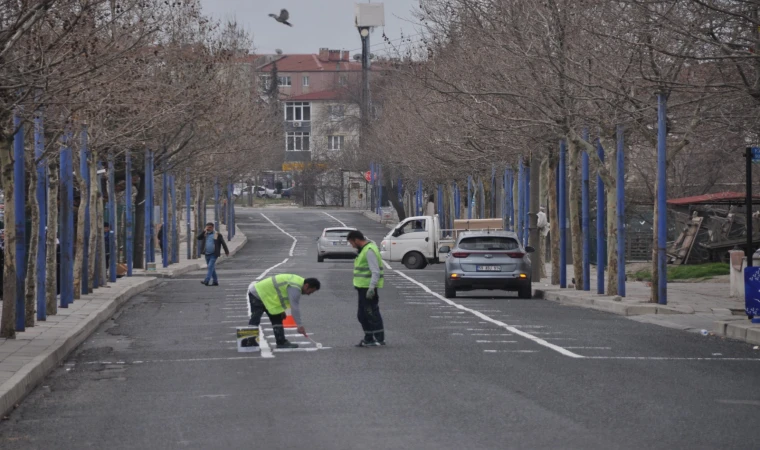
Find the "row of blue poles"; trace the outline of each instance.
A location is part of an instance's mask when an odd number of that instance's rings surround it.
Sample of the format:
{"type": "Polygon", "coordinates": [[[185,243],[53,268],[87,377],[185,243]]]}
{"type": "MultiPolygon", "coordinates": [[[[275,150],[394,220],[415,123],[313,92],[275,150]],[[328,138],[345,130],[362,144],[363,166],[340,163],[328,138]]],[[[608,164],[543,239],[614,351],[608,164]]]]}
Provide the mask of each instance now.
{"type": "MultiPolygon", "coordinates": [[[[616,143],[616,195],[618,243],[616,249],[618,260],[618,274],[617,281],[618,295],[625,296],[625,205],[624,176],[625,172],[624,159],[624,133],[621,125],[617,128],[616,143]]],[[[561,139],[560,144],[560,154],[557,178],[559,228],[560,232],[560,288],[567,288],[567,272],[566,268],[567,254],[567,165],[566,161],[567,155],[566,143],[561,139]]],[[[590,197],[589,154],[584,150],[581,155],[582,186],[582,206],[581,210],[582,236],[583,249],[582,253],[583,283],[583,290],[590,291],[590,197]]],[[[604,227],[605,219],[605,188],[602,177],[597,175],[597,218],[596,222],[597,232],[597,293],[604,294],[604,262],[606,258],[604,245],[605,231],[604,227]]],[[[604,150],[599,142],[597,142],[598,157],[603,163],[604,159],[604,150]]],[[[582,138],[588,142],[588,133],[585,129],[582,138]]]]}

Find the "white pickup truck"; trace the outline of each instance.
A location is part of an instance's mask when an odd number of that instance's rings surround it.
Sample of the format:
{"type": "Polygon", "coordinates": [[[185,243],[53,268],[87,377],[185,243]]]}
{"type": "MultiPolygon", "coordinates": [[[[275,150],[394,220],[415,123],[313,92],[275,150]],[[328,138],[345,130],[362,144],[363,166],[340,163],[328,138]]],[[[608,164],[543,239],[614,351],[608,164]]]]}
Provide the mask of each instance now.
{"type": "Polygon", "coordinates": [[[383,238],[380,248],[382,260],[390,262],[401,262],[409,269],[423,269],[429,264],[434,264],[444,262],[447,254],[440,255],[439,249],[444,246],[452,247],[456,240],[458,232],[467,230],[504,229],[501,219],[454,220],[455,230],[441,230],[439,223],[439,216],[417,216],[407,218],[401,222],[383,238]]]}

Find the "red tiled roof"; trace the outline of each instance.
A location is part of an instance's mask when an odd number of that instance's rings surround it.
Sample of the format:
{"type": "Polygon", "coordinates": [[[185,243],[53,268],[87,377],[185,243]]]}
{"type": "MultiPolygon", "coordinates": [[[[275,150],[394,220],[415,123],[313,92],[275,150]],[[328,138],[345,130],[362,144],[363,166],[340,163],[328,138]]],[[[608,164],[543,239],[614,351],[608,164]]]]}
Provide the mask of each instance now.
{"type": "MultiPolygon", "coordinates": [[[[334,71],[361,71],[361,63],[344,61],[331,61],[325,62],[319,60],[318,55],[314,54],[293,54],[289,55],[283,55],[283,57],[276,61],[278,72],[311,72],[334,71]]],[[[262,67],[260,71],[271,71],[274,63],[270,63],[262,67]]]]}
{"type": "Polygon", "coordinates": [[[290,97],[287,98],[288,101],[304,101],[327,100],[336,100],[344,98],[346,94],[346,92],[342,90],[329,90],[325,91],[314,92],[290,97]]]}
{"type": "MultiPolygon", "coordinates": [[[[668,200],[666,204],[677,206],[700,204],[706,205],[709,204],[726,204],[741,205],[745,204],[746,194],[738,192],[722,192],[719,193],[673,199],[668,200]]],[[[752,204],[760,204],[760,195],[753,195],[752,204]]]]}

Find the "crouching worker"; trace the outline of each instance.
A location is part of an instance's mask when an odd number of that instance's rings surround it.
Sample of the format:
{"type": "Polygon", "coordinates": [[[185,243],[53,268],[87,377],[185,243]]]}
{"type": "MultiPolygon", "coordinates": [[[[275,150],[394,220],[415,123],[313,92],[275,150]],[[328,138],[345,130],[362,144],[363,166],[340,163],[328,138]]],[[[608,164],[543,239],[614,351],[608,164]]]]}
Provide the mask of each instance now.
{"type": "Polygon", "coordinates": [[[286,340],[283,322],[287,316],[285,310],[290,307],[293,318],[296,323],[298,332],[306,336],[306,332],[301,320],[299,302],[302,295],[310,295],[320,289],[320,282],[315,278],[303,278],[297,275],[289,274],[279,274],[250,284],[248,290],[248,297],[251,313],[249,325],[258,327],[263,314],[266,313],[270,319],[278,348],[295,348],[299,346],[286,340]]]}

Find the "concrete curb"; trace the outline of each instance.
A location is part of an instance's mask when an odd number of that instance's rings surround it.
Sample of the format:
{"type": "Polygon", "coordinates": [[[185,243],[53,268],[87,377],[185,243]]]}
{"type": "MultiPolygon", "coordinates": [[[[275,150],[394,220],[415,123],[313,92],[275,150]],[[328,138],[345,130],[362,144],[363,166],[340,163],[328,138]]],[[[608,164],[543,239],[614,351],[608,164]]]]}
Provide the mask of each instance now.
{"type": "Polygon", "coordinates": [[[534,297],[557,302],[559,303],[593,309],[620,315],[627,316],[654,314],[666,315],[679,314],[693,314],[694,310],[689,307],[683,307],[666,306],[646,303],[636,304],[626,303],[616,299],[620,299],[620,297],[611,297],[591,296],[583,297],[571,295],[539,289],[534,289],[534,297]]]}
{"type": "Polygon", "coordinates": [[[88,338],[98,327],[109,319],[129,299],[157,285],[160,281],[156,278],[145,278],[142,282],[129,288],[110,301],[104,302],[102,306],[76,325],[69,329],[65,335],[58,339],[57,345],[46,350],[24,366],[9,379],[0,386],[0,412],[4,415],[10,411],[43,380],[51,372],[63,362],[67,356],[88,338]]]}
{"type": "Polygon", "coordinates": [[[716,334],[720,336],[745,342],[756,345],[760,345],[760,324],[754,324],[750,322],[745,318],[738,317],[736,320],[725,320],[715,322],[715,326],[714,330],[716,334]]]}

